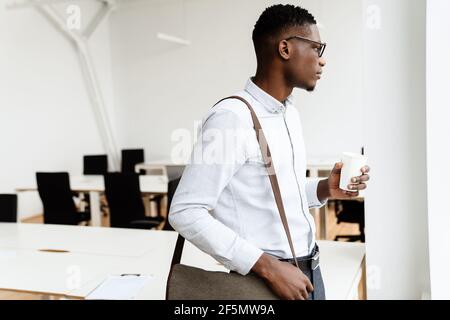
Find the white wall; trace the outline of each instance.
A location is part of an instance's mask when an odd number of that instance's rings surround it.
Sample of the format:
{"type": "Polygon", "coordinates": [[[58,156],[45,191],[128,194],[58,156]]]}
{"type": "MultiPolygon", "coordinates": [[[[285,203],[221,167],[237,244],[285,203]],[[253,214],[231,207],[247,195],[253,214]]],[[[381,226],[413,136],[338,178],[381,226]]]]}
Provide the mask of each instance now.
{"type": "MultiPolygon", "coordinates": [[[[36,171],[43,170],[53,171],[60,170],[80,175],[82,168],[82,155],[90,153],[102,153],[103,149],[94,120],[79,65],[78,58],[70,43],[46,20],[34,9],[5,10],[5,0],[0,0],[0,137],[1,158],[0,163],[0,192],[14,192],[15,187],[26,186],[34,181],[36,171]]],[[[93,53],[100,79],[104,86],[105,98],[108,104],[112,105],[112,81],[109,54],[109,25],[105,23],[91,41],[94,43],[93,53]]],[[[19,195],[19,215],[22,217],[42,212],[40,201],[36,193],[19,195]]],[[[81,2],[82,24],[86,24],[97,5],[81,2]]],[[[65,15],[65,5],[58,8],[65,15]]]]}
{"type": "MultiPolygon", "coordinates": [[[[122,8],[111,15],[112,55],[118,130],[122,147],[146,147],[147,158],[170,158],[171,148],[177,143],[171,141],[171,133],[178,128],[185,128],[193,132],[195,122],[200,120],[211,106],[218,100],[243,88],[248,78],[254,74],[256,66],[251,38],[252,27],[263,10],[268,5],[281,1],[195,0],[151,1],[122,8]],[[157,31],[166,33],[191,40],[192,46],[182,46],[162,41],[156,38],[157,31]]],[[[328,61],[324,76],[313,94],[297,92],[297,106],[301,112],[308,156],[313,157],[330,156],[336,159],[342,151],[359,151],[362,144],[362,107],[362,61],[361,0],[334,1],[320,0],[305,0],[300,3],[312,12],[324,27],[321,31],[323,41],[329,42],[324,56],[328,61]]]]}
{"type": "Polygon", "coordinates": [[[450,96],[447,77],[450,70],[450,62],[448,58],[450,54],[450,21],[447,16],[450,11],[450,2],[446,0],[427,0],[427,134],[428,194],[428,213],[430,260],[431,294],[432,299],[450,299],[450,294],[448,288],[450,281],[450,250],[448,250],[450,243],[450,236],[448,229],[450,222],[450,214],[447,201],[450,191],[448,181],[450,181],[450,172],[448,168],[450,161],[450,149],[448,141],[450,134],[450,96]]]}
{"type": "Polygon", "coordinates": [[[315,16],[324,28],[320,28],[322,41],[327,42],[327,46],[324,56],[327,62],[322,79],[321,79],[314,93],[308,93],[304,91],[297,91],[300,97],[297,104],[302,116],[307,156],[318,158],[339,158],[342,151],[351,151],[359,153],[361,148],[364,144],[362,132],[363,127],[362,108],[363,95],[362,86],[363,69],[362,22],[361,14],[362,6],[362,0],[343,0],[337,1],[323,0],[321,1],[300,1],[300,5],[305,5],[315,16]]]}
{"type": "Polygon", "coordinates": [[[367,25],[364,30],[364,137],[369,163],[372,167],[371,180],[366,195],[366,240],[368,272],[368,298],[373,299],[419,299],[429,294],[427,211],[426,139],[425,61],[425,0],[364,0],[364,14],[369,7],[370,15],[366,21],[367,25]],[[380,10],[380,29],[370,29],[377,25],[373,15],[374,10],[380,10]]]}

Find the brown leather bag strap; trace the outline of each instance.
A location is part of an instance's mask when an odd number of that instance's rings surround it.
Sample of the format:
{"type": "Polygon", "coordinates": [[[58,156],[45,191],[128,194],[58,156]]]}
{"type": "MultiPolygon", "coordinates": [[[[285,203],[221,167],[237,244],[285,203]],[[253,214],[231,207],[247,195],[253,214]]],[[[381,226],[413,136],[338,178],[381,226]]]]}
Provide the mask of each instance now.
{"type": "Polygon", "coordinates": [[[245,103],[250,111],[253,122],[254,127],[263,158],[268,174],[271,184],[275,200],[281,219],[289,244],[292,255],[294,260],[297,267],[299,267],[296,256],[291,236],[287,218],[285,212],[280,190],[277,178],[272,160],[270,149],[259,121],[256,114],[253,109],[249,102],[245,99],[239,96],[231,96],[221,100],[214,105],[216,105],[223,101],[227,99],[237,99],[245,103]]]}
{"type": "MultiPolygon", "coordinates": [[[[287,237],[292,255],[296,266],[299,268],[292,240],[287,219],[285,212],[277,177],[275,172],[269,147],[260,123],[253,109],[248,101],[239,96],[230,96],[217,102],[214,106],[227,99],[237,99],[244,102],[250,111],[257,138],[270,181],[276,203],[284,229],[287,237]]],[[[178,264],[180,261],[184,243],[184,238],[179,234],[177,241],[176,247],[171,265],[178,264]]]]}
{"type": "Polygon", "coordinates": [[[171,266],[176,265],[174,264],[179,264],[181,260],[183,248],[184,247],[185,239],[181,234],[178,234],[177,241],[175,247],[174,253],[172,259],[171,266]]]}

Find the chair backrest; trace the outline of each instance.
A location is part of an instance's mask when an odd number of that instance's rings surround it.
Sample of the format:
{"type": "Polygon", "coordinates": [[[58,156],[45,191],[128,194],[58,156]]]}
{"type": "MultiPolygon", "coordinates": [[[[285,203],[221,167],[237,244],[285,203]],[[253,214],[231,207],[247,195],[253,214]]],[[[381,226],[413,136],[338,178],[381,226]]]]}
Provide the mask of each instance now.
{"type": "Polygon", "coordinates": [[[364,205],[364,201],[352,200],[338,200],[337,207],[341,208],[336,210],[336,216],[338,224],[342,222],[347,223],[355,223],[359,225],[360,234],[356,235],[355,234],[347,235],[338,234],[335,238],[335,240],[342,239],[347,239],[347,241],[358,241],[365,242],[365,224],[364,205]]]}
{"type": "Polygon", "coordinates": [[[364,203],[363,201],[353,200],[344,200],[346,201],[340,200],[342,208],[341,212],[347,211],[349,212],[353,212],[356,214],[364,213],[364,203]]]}
{"type": "Polygon", "coordinates": [[[0,194],[0,222],[17,222],[17,195],[15,194],[0,194]]]}
{"type": "MultiPolygon", "coordinates": [[[[181,177],[178,178],[170,181],[169,181],[168,185],[167,202],[167,217],[170,210],[171,203],[174,196],[179,183],[181,179],[181,177]]],[[[169,223],[167,218],[163,227],[163,230],[168,230],[172,231],[174,230],[172,226],[169,223]]]]}
{"type": "Polygon", "coordinates": [[[134,173],[135,171],[135,166],[136,164],[144,162],[144,149],[126,149],[122,151],[121,173],[134,173]]]}
{"type": "Polygon", "coordinates": [[[88,155],[83,157],[83,174],[86,175],[103,175],[107,173],[108,171],[108,164],[107,155],[88,155]]]}
{"type": "Polygon", "coordinates": [[[36,175],[39,194],[43,204],[44,210],[44,224],[64,224],[75,225],[78,223],[75,203],[72,197],[72,192],[70,186],[69,174],[66,172],[58,172],[50,173],[38,172],[36,175]]]}
{"type": "Polygon", "coordinates": [[[167,203],[167,208],[170,209],[171,203],[174,196],[179,183],[181,179],[181,177],[178,178],[170,181],[169,181],[168,185],[168,189],[167,198],[168,198],[167,203]]]}
{"type": "Polygon", "coordinates": [[[336,211],[336,216],[338,220],[338,223],[343,222],[356,223],[364,225],[364,202],[356,200],[338,200],[337,206],[341,208],[336,211]]]}
{"type": "Polygon", "coordinates": [[[130,221],[144,219],[145,215],[145,209],[140,191],[139,176],[135,173],[109,173],[105,175],[105,193],[108,203],[110,214],[110,227],[129,227],[130,221]]]}

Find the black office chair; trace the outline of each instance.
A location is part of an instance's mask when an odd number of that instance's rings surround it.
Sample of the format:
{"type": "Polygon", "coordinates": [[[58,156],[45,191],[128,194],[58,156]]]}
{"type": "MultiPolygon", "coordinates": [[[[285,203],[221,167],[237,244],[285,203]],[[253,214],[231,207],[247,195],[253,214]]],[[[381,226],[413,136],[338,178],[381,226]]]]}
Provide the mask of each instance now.
{"type": "Polygon", "coordinates": [[[88,155],[83,157],[83,174],[86,175],[103,175],[107,173],[108,171],[108,162],[107,155],[88,155]]]}
{"type": "Polygon", "coordinates": [[[336,208],[341,208],[336,210],[337,223],[345,222],[350,223],[358,223],[360,235],[339,235],[335,237],[335,241],[338,241],[340,239],[345,239],[352,242],[358,241],[365,242],[365,230],[364,207],[364,202],[355,200],[348,200],[342,201],[340,199],[336,205],[336,208]]]}
{"type": "MultiPolygon", "coordinates": [[[[136,164],[141,163],[143,163],[145,159],[144,154],[144,149],[124,149],[121,154],[122,158],[121,165],[121,172],[124,173],[134,173],[136,164]]],[[[145,174],[145,172],[141,172],[141,174],[145,174]]]]}
{"type": "Polygon", "coordinates": [[[14,223],[17,222],[17,195],[15,194],[0,194],[0,222],[10,222],[14,223]]]}
{"type": "Polygon", "coordinates": [[[139,181],[139,176],[135,173],[109,173],[105,175],[105,192],[109,207],[110,213],[110,227],[127,228],[150,229],[161,224],[164,219],[160,217],[146,217],[144,204],[142,200],[139,181]]]}
{"type": "MultiPolygon", "coordinates": [[[[121,173],[134,173],[136,164],[143,163],[145,159],[144,149],[123,149],[122,152],[121,173]]],[[[161,217],[161,203],[164,195],[152,195],[148,201],[156,203],[156,208],[158,216],[161,217]]],[[[143,175],[147,174],[145,170],[140,170],[138,174],[143,175]]]]}
{"type": "Polygon", "coordinates": [[[72,192],[70,186],[69,174],[66,172],[47,173],[39,172],[36,175],[39,194],[44,206],[44,224],[57,224],[76,225],[82,222],[88,222],[90,218],[90,211],[78,212],[72,196],[72,192]]]}
{"type": "MultiPolygon", "coordinates": [[[[87,155],[83,157],[83,175],[105,175],[108,171],[108,160],[107,155],[87,155]]],[[[85,192],[78,195],[80,199],[85,205],[88,209],[90,206],[90,202],[89,193],[85,192]]],[[[107,216],[107,207],[104,199],[102,196],[101,201],[101,210],[104,216],[107,216]]]]}
{"type": "Polygon", "coordinates": [[[181,177],[178,178],[170,181],[169,181],[168,185],[167,202],[167,210],[166,219],[163,227],[162,230],[170,231],[174,231],[173,227],[169,224],[168,218],[171,204],[177,188],[179,183],[181,179],[181,177]]]}

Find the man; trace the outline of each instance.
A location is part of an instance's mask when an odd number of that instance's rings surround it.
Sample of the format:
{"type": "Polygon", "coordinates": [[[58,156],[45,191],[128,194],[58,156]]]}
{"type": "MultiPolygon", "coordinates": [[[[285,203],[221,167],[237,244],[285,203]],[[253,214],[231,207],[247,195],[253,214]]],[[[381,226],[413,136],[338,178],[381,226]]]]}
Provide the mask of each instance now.
{"type": "MultiPolygon", "coordinates": [[[[226,99],[212,108],[203,121],[201,135],[194,148],[190,164],[186,168],[170,207],[169,222],[181,235],[230,269],[243,275],[253,272],[263,278],[272,291],[283,299],[325,299],[325,294],[320,269],[300,270],[286,260],[292,257],[257,140],[249,110],[244,103],[236,99],[226,99]],[[228,138],[230,132],[251,132],[251,134],[236,134],[232,140],[228,138]]],[[[276,5],[265,9],[254,27],[253,38],[257,61],[257,71],[255,76],[249,80],[244,91],[237,93],[251,104],[260,121],[271,151],[275,171],[277,175],[283,202],[296,251],[296,258],[300,261],[309,261],[316,250],[314,220],[309,212],[309,208],[324,206],[328,198],[349,199],[358,196],[358,191],[366,188],[365,182],[369,180],[369,167],[361,168],[361,175],[352,179],[351,192],[339,189],[341,162],[335,165],[328,179],[307,181],[305,151],[299,114],[293,105],[292,90],[298,88],[313,91],[325,65],[325,60],[321,57],[326,46],[321,41],[315,19],[307,10],[291,5],[276,5]]]]}

